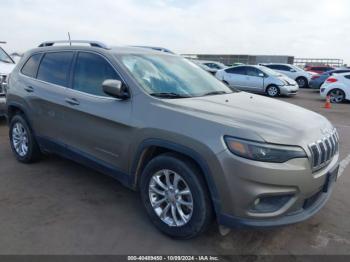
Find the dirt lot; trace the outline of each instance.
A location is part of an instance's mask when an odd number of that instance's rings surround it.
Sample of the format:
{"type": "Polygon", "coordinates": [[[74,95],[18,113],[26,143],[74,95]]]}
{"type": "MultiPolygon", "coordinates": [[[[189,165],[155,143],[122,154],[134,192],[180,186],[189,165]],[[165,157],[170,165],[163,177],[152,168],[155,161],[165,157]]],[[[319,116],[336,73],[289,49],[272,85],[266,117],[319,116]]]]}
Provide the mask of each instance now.
{"type": "MultiPolygon", "coordinates": [[[[205,234],[193,240],[185,241],[172,240],[158,232],[148,220],[141,204],[138,194],[126,189],[112,179],[67,160],[51,156],[38,163],[31,165],[24,165],[16,162],[10,150],[7,134],[8,129],[4,120],[0,121],[0,254],[350,254],[350,167],[345,169],[337,184],[331,199],[323,209],[311,219],[305,222],[287,227],[264,230],[233,230],[225,237],[220,235],[215,225],[205,234]]],[[[287,102],[294,103],[325,115],[338,129],[341,139],[341,159],[345,159],[350,154],[350,104],[334,105],[331,110],[322,109],[323,103],[316,91],[302,90],[295,98],[280,98],[287,102]]],[[[342,162],[343,167],[350,161],[349,157],[342,162]]]]}

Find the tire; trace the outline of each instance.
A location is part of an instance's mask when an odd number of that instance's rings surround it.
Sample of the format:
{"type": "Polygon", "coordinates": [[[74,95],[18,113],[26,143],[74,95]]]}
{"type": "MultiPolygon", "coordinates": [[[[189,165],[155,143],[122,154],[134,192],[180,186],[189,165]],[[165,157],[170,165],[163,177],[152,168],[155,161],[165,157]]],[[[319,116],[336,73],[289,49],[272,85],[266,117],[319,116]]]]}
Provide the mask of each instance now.
{"type": "Polygon", "coordinates": [[[180,239],[190,239],[204,232],[209,226],[213,216],[213,211],[207,188],[199,171],[193,163],[185,158],[174,154],[163,154],[152,159],[146,166],[141,175],[140,190],[142,200],[150,219],[157,228],[163,233],[173,238],[180,239]],[[173,194],[175,188],[185,194],[173,194]],[[176,187],[174,182],[177,175],[178,182],[176,187]],[[169,176],[169,183],[166,182],[166,176],[169,176]],[[157,201],[162,202],[158,207],[157,201]],[[164,216],[161,218],[162,211],[164,211],[164,216]],[[167,185],[174,185],[173,189],[167,185]],[[184,216],[179,212],[179,207],[184,216]],[[156,181],[161,181],[162,185],[156,181]],[[182,202],[187,204],[182,206],[182,202]],[[190,204],[190,203],[192,203],[192,210],[190,204]]]}
{"type": "Polygon", "coordinates": [[[330,90],[327,95],[330,96],[330,102],[333,103],[341,103],[345,101],[345,94],[343,90],[339,89],[332,89],[334,90],[330,90]]]}
{"type": "Polygon", "coordinates": [[[298,83],[299,88],[308,88],[309,86],[308,84],[308,80],[304,77],[299,77],[296,79],[297,85],[298,83]]]}
{"type": "Polygon", "coordinates": [[[11,148],[16,157],[19,162],[26,163],[32,163],[40,159],[41,154],[40,149],[36,141],[32,131],[27,122],[24,116],[20,114],[16,114],[10,121],[9,134],[11,148]]]}
{"type": "Polygon", "coordinates": [[[268,86],[266,90],[266,94],[270,97],[276,97],[280,95],[280,89],[275,85],[271,85],[269,86],[268,86]]]}

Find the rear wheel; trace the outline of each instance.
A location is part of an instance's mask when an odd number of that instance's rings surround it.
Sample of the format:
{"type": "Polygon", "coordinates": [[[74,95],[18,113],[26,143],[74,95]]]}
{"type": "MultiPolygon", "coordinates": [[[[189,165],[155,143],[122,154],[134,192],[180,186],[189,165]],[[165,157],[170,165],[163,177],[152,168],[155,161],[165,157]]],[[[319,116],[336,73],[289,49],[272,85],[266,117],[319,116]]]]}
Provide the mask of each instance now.
{"type": "Polygon", "coordinates": [[[206,230],[211,221],[212,215],[212,208],[204,182],[198,170],[189,160],[173,154],[165,154],[157,157],[150,161],[142,173],[140,188],[142,199],[147,212],[151,220],[158,229],[164,233],[174,238],[183,239],[188,239],[196,236],[206,230]]]}
{"type": "Polygon", "coordinates": [[[341,103],[345,101],[345,95],[344,91],[343,91],[339,89],[334,89],[328,92],[328,96],[330,96],[330,102],[333,103],[341,103]]]}
{"type": "Polygon", "coordinates": [[[37,161],[41,155],[39,147],[31,130],[25,118],[21,114],[17,114],[11,119],[9,132],[10,142],[12,150],[16,157],[18,161],[25,163],[29,163],[37,161]]]}
{"type": "Polygon", "coordinates": [[[271,97],[275,97],[279,96],[280,92],[279,88],[278,87],[274,85],[270,85],[266,90],[267,95],[271,97]]]}
{"type": "Polygon", "coordinates": [[[306,78],[304,77],[299,77],[296,79],[297,85],[298,83],[299,88],[307,88],[308,86],[308,82],[306,78]]]}

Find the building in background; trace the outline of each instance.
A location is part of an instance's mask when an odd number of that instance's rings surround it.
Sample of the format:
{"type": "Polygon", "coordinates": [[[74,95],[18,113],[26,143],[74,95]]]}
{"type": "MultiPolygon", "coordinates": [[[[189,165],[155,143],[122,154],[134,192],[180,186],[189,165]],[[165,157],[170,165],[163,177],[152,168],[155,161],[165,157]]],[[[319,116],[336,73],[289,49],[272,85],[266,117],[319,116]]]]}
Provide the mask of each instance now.
{"type": "Polygon", "coordinates": [[[217,61],[223,63],[227,65],[231,65],[239,63],[245,64],[249,64],[253,65],[261,63],[284,63],[293,64],[294,62],[294,57],[292,56],[267,55],[241,55],[219,54],[185,54],[184,56],[189,58],[202,60],[206,60],[217,61]]]}
{"type": "Polygon", "coordinates": [[[345,65],[343,59],[327,58],[295,58],[294,56],[272,55],[246,55],[224,54],[184,54],[185,57],[192,59],[204,60],[217,61],[225,64],[226,65],[232,65],[242,63],[242,64],[255,65],[261,63],[278,63],[293,64],[302,68],[303,68],[307,65],[314,66],[324,66],[341,67],[345,65]]]}
{"type": "Polygon", "coordinates": [[[295,58],[294,60],[294,64],[300,67],[304,67],[308,65],[311,66],[325,66],[340,67],[344,66],[344,62],[343,59],[339,59],[319,58],[295,58]]]}

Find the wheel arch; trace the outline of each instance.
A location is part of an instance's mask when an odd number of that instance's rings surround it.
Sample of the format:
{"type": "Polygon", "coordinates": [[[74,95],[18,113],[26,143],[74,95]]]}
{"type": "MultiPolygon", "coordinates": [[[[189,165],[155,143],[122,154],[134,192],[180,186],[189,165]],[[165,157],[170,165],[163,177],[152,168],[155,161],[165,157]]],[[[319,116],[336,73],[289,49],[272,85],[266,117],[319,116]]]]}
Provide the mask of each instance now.
{"type": "Polygon", "coordinates": [[[220,200],[217,188],[208,165],[201,155],[194,150],[185,146],[172,142],[160,139],[147,139],[140,144],[137,150],[136,156],[134,157],[131,168],[132,181],[132,188],[136,189],[140,180],[141,173],[149,161],[158,155],[165,153],[174,153],[186,158],[192,161],[202,174],[208,190],[212,204],[217,215],[220,213],[220,200]]]}

